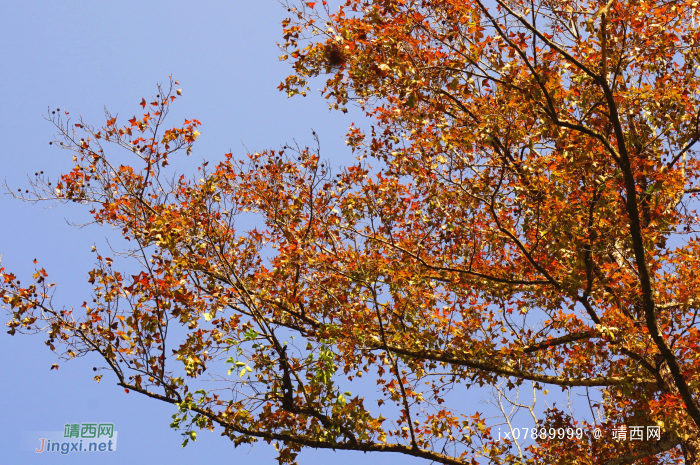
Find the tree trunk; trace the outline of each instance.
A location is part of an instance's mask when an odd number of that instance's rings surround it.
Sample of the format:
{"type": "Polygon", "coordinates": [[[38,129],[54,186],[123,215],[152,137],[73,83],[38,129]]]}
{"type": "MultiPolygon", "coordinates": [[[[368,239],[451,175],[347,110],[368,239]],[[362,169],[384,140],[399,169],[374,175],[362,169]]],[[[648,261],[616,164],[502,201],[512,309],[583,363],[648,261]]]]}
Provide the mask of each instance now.
{"type": "MultiPolygon", "coordinates": [[[[700,465],[700,438],[698,433],[694,433],[686,440],[681,440],[681,446],[684,456],[685,465],[700,465]]],[[[657,364],[661,378],[665,381],[665,391],[677,394],[678,392],[667,364],[657,355],[657,364]]]]}
{"type": "Polygon", "coordinates": [[[700,465],[700,438],[696,435],[688,439],[681,442],[681,446],[683,451],[685,462],[686,465],[700,465]]]}

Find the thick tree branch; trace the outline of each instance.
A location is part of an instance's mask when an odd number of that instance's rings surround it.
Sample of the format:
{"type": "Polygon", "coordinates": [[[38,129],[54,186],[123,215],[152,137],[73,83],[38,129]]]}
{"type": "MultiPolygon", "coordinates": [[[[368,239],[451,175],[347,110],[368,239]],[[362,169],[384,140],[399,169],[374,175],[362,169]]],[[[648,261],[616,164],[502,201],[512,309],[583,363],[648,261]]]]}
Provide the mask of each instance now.
{"type": "MultiPolygon", "coordinates": [[[[236,433],[268,440],[273,440],[285,443],[292,443],[314,448],[324,449],[372,452],[394,452],[452,465],[465,465],[463,461],[434,451],[397,444],[384,444],[368,442],[355,442],[351,441],[345,442],[321,441],[307,436],[275,433],[270,431],[263,431],[246,428],[225,419],[210,409],[195,406],[191,410],[207,418],[228,430],[236,433]]],[[[138,387],[132,384],[122,381],[117,385],[158,400],[176,405],[178,401],[138,387]]]]}
{"type": "MultiPolygon", "coordinates": [[[[511,376],[554,385],[565,386],[608,386],[628,384],[657,384],[656,380],[636,377],[607,377],[575,378],[560,376],[552,376],[532,373],[493,363],[467,359],[442,351],[423,349],[412,350],[396,346],[387,346],[386,348],[396,353],[417,359],[430,360],[481,370],[506,376],[511,376]]],[[[376,349],[385,348],[382,344],[378,342],[376,349]]]]}
{"type": "Polygon", "coordinates": [[[579,333],[575,333],[548,340],[532,345],[523,347],[523,353],[532,353],[559,345],[577,341],[580,340],[591,339],[589,338],[593,337],[589,332],[583,332],[579,333]]]}

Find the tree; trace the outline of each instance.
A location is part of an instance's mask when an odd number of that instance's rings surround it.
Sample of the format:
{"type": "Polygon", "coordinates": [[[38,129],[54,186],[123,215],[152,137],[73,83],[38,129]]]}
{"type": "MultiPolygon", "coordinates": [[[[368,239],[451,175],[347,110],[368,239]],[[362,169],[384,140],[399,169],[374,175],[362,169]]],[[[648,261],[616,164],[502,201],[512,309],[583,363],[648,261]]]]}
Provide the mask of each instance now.
{"type": "Polygon", "coordinates": [[[700,167],[694,146],[700,137],[698,4],[690,0],[589,2],[493,0],[349,0],[333,14],[324,1],[289,5],[282,46],[295,71],[279,87],[290,95],[307,94],[311,79],[326,74],[325,96],[335,110],[356,103],[374,123],[367,132],[351,126],[347,142],[361,161],[334,175],[315,149],[297,146],[249,154],[246,162],[229,155],[211,170],[205,162],[197,179],[165,179],[165,166],[177,152],[189,149],[197,136],[197,119],[163,132],[165,115],[175,97],[172,86],[159,89],[146,114],[121,127],[110,114],[101,128],[48,115],[58,128],[60,148],[74,152],[75,168],[54,187],[38,177],[30,200],[53,199],[90,205],[96,223],[117,226],[134,247],[124,252],[138,261],[142,270],[129,278],[97,251],[97,265],[89,274],[95,297],[79,311],[55,308],[45,270],[40,268],[27,288],[6,270],[1,294],[11,314],[10,333],[45,330],[49,347],[67,359],[96,352],[124,388],[179,407],[172,425],[194,439],[196,428],[218,428],[237,445],[262,440],[278,444],[280,463],[292,462],[303,447],[402,453],[442,463],[677,463],[700,464],[698,328],[700,247],[694,198],[700,167]],[[484,414],[453,403],[455,397],[493,387],[499,401],[531,383],[534,395],[548,389],[599,394],[600,419],[577,417],[554,404],[540,415],[535,441],[496,438],[484,414]],[[641,442],[612,440],[614,425],[660,425],[660,436],[641,442]],[[119,165],[105,150],[115,144],[133,153],[135,166],[119,165]],[[378,387],[354,395],[345,389],[363,375],[378,387]],[[196,390],[200,378],[211,372],[223,390],[196,390]],[[251,215],[260,226],[244,232],[233,221],[251,215]],[[584,431],[577,439],[548,434],[552,431],[584,431]],[[373,413],[375,400],[392,420],[373,413]],[[214,374],[222,365],[231,366],[227,374],[214,374]]]}

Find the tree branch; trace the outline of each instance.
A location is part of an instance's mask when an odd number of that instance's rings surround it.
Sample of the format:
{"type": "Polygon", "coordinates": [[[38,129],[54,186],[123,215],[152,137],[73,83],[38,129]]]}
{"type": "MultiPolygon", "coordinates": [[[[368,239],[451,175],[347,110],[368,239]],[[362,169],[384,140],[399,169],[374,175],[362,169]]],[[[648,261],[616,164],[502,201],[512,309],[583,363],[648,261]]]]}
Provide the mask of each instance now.
{"type": "Polygon", "coordinates": [[[623,465],[632,464],[641,459],[655,455],[672,449],[681,444],[680,439],[676,436],[669,435],[656,442],[651,444],[647,443],[642,445],[630,452],[607,462],[605,465],[623,465]]]}

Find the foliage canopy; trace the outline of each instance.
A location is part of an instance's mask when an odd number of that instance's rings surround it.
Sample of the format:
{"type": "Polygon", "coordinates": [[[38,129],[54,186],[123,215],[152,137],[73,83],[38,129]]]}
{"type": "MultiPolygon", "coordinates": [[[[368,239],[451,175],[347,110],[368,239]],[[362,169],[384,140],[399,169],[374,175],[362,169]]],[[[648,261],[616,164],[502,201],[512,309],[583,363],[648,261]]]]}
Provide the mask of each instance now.
{"type": "Polygon", "coordinates": [[[102,128],[49,115],[59,131],[56,143],[74,153],[75,167],[54,186],[38,176],[28,200],[52,199],[89,205],[96,223],[116,226],[133,247],[123,253],[138,261],[141,272],[128,277],[97,251],[97,266],[88,273],[95,295],[79,309],[61,310],[52,305],[52,286],[41,268],[27,287],[6,269],[0,293],[10,314],[10,333],[46,331],[49,347],[68,359],[96,351],[122,387],[180,407],[172,425],[194,438],[196,428],[220,428],[236,445],[261,439],[278,444],[280,463],[292,462],[303,447],[402,453],[442,463],[676,463],[700,463],[699,353],[700,246],[694,200],[700,166],[694,146],[699,139],[698,2],[645,0],[576,2],[560,0],[349,0],[335,13],[323,1],[289,5],[282,48],[294,71],[279,87],[289,95],[307,94],[312,78],[325,75],[324,95],[335,110],[358,104],[372,121],[371,129],[349,128],[348,143],[361,161],[334,174],[314,149],[286,146],[237,160],[230,154],[213,168],[202,167],[197,179],[165,178],[166,165],[180,150],[188,153],[199,132],[197,119],[165,131],[164,118],[176,97],[172,82],[142,107],[148,112],[122,126],[110,114],[102,128]],[[582,428],[586,434],[576,440],[547,437],[528,443],[494,437],[491,421],[462,399],[492,387],[499,401],[529,385],[534,397],[546,388],[597,394],[600,418],[578,417],[553,405],[537,414],[540,428],[582,428]],[[608,431],[617,424],[659,425],[661,437],[648,442],[613,441],[608,431]],[[118,164],[109,152],[117,145],[133,155],[133,164],[118,164]],[[247,231],[234,220],[253,215],[260,226],[247,231]],[[215,379],[218,389],[196,390],[203,375],[215,379]]]}

